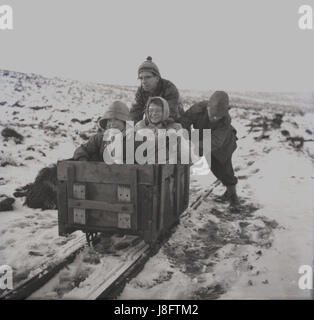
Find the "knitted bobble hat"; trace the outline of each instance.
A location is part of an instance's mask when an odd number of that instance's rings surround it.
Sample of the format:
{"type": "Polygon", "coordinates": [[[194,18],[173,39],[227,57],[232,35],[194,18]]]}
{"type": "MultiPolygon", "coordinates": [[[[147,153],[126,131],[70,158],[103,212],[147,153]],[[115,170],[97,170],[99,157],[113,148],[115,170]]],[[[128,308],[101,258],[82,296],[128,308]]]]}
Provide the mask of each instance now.
{"type": "Polygon", "coordinates": [[[139,76],[141,72],[145,71],[150,72],[157,76],[161,77],[160,74],[159,70],[156,64],[152,61],[152,57],[150,56],[148,56],[146,60],[139,66],[138,70],[138,74],[139,76]]]}

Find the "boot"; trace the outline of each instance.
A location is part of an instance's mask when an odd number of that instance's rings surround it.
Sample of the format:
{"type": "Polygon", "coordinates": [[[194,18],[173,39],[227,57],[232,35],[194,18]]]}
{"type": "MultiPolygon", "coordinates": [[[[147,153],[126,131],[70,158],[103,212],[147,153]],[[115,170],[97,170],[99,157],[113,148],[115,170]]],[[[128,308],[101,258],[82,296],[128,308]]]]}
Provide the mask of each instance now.
{"type": "Polygon", "coordinates": [[[216,197],[215,201],[220,202],[225,202],[229,201],[232,193],[229,185],[228,187],[227,185],[226,190],[222,195],[216,197]]]}
{"type": "Polygon", "coordinates": [[[220,202],[227,202],[230,198],[231,194],[230,196],[230,191],[228,190],[228,186],[226,190],[222,195],[216,197],[215,200],[215,201],[220,202]]]}
{"type": "Polygon", "coordinates": [[[236,186],[234,185],[230,186],[228,186],[227,189],[228,190],[230,195],[229,199],[230,207],[235,209],[239,209],[240,205],[240,204],[236,191],[236,186]]]}

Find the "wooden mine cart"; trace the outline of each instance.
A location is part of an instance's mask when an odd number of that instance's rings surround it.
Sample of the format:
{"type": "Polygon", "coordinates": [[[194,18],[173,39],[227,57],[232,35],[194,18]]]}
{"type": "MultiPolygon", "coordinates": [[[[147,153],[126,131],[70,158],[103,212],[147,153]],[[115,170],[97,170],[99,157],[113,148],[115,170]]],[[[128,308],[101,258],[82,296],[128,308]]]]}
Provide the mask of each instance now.
{"type": "Polygon", "coordinates": [[[165,232],[171,228],[179,219],[180,214],[187,208],[189,201],[189,165],[108,165],[102,162],[64,161],[59,161],[58,166],[58,211],[59,235],[63,236],[80,229],[87,234],[98,232],[140,235],[147,243],[153,243],[165,232]]]}

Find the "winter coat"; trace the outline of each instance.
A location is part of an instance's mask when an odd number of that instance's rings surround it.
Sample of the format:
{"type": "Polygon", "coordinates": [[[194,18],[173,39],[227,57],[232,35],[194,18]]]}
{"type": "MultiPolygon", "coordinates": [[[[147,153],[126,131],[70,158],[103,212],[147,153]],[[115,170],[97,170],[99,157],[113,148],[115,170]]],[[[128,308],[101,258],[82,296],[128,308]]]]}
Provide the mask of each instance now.
{"type": "Polygon", "coordinates": [[[207,109],[208,101],[202,101],[195,104],[186,111],[179,121],[182,124],[183,128],[190,130],[190,126],[193,125],[194,129],[199,129],[200,131],[199,135],[200,139],[200,144],[199,142],[200,150],[200,156],[203,152],[202,148],[203,140],[203,136],[202,129],[211,129],[211,155],[221,162],[225,162],[232,154],[237,147],[236,140],[237,140],[235,128],[231,124],[231,118],[228,112],[222,119],[215,123],[210,121],[208,117],[208,113],[207,109]]]}
{"type": "Polygon", "coordinates": [[[143,119],[144,114],[147,102],[149,97],[156,96],[160,96],[164,98],[168,102],[170,110],[170,116],[173,120],[177,120],[183,112],[183,109],[181,104],[180,99],[179,91],[173,83],[168,80],[160,78],[159,82],[155,91],[152,93],[146,91],[141,87],[138,88],[135,97],[135,102],[132,106],[130,112],[130,117],[135,123],[143,119]]]}
{"type": "MultiPolygon", "coordinates": [[[[104,134],[103,132],[100,132],[96,134],[92,136],[91,136],[87,143],[83,144],[75,150],[74,154],[73,159],[77,161],[99,161],[104,162],[103,153],[106,147],[110,142],[106,141],[103,140],[104,134]]],[[[123,137],[123,159],[125,162],[126,148],[125,137],[123,137]]]]}

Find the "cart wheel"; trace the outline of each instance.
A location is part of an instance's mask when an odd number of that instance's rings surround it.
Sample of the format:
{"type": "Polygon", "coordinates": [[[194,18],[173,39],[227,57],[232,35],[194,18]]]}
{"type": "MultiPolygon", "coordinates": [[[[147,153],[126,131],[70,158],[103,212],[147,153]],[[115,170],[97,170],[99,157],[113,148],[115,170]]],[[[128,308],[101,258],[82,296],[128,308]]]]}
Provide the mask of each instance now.
{"type": "Polygon", "coordinates": [[[88,246],[92,247],[92,246],[96,245],[99,240],[99,233],[97,232],[86,232],[85,235],[86,235],[86,239],[88,244],[88,246]]]}

